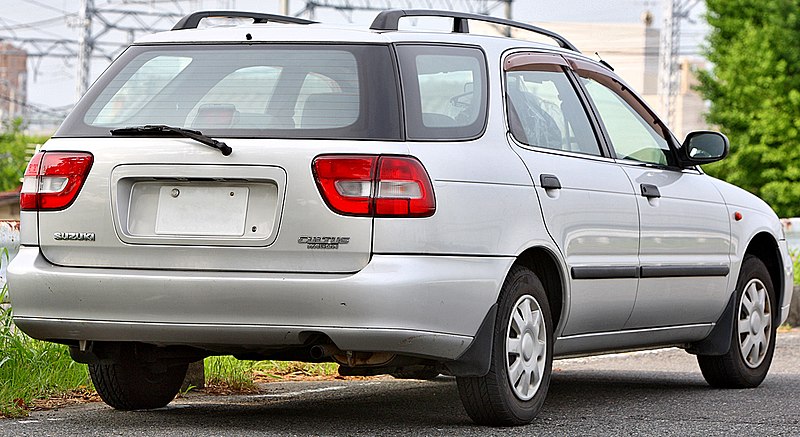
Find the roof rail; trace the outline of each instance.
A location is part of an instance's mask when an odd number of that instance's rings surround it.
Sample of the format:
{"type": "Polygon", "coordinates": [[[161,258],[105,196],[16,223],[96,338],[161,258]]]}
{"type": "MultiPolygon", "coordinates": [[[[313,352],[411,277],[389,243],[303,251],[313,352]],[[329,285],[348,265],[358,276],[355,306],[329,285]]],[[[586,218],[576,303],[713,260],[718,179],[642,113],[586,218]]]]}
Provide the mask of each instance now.
{"type": "Polygon", "coordinates": [[[241,11],[199,11],[188,15],[179,20],[171,30],[196,29],[202,19],[212,17],[241,18],[252,18],[254,23],[262,23],[273,22],[287,24],[312,24],[317,22],[296,17],[262,13],[241,11]]]}
{"type": "Polygon", "coordinates": [[[434,17],[453,18],[453,32],[458,33],[469,33],[469,29],[467,20],[472,20],[485,22],[502,25],[514,28],[525,30],[545,36],[555,40],[560,47],[577,52],[580,51],[565,38],[554,32],[535,26],[510,20],[495,17],[461,12],[441,10],[430,10],[424,9],[402,10],[397,10],[386,10],[379,13],[374,20],[370,29],[381,31],[397,31],[399,19],[406,17],[434,17]]]}

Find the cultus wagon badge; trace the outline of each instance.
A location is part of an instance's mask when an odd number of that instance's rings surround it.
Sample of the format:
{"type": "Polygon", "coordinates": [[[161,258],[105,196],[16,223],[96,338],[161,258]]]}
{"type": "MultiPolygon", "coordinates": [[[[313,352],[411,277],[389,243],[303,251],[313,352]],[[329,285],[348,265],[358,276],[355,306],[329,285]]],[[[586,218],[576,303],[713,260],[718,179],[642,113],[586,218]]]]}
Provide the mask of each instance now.
{"type": "Polygon", "coordinates": [[[340,244],[349,244],[350,236],[341,237],[323,236],[302,236],[298,238],[298,244],[306,244],[308,249],[338,249],[340,244]]]}

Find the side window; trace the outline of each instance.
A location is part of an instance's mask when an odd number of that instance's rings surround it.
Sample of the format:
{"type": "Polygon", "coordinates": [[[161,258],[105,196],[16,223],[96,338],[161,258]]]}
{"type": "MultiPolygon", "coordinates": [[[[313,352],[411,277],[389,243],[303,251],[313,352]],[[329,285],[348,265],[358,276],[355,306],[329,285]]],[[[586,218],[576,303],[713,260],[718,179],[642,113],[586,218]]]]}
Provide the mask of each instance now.
{"type": "Polygon", "coordinates": [[[484,55],[479,49],[466,47],[402,45],[397,48],[399,56],[405,106],[408,138],[414,140],[459,140],[475,138],[481,134],[485,126],[487,98],[487,79],[484,55]]]}
{"type": "Polygon", "coordinates": [[[616,159],[624,159],[660,165],[670,165],[675,163],[674,156],[662,128],[652,115],[643,116],[648,113],[634,97],[621,85],[617,82],[605,77],[582,77],[583,83],[595,106],[610,138],[616,159]],[[633,106],[638,106],[639,111],[633,106]]]}
{"type": "Polygon", "coordinates": [[[514,137],[520,142],[537,147],[599,156],[601,154],[597,140],[583,106],[561,67],[553,65],[533,65],[529,67],[537,71],[510,71],[506,73],[506,91],[509,126],[514,137]]]}

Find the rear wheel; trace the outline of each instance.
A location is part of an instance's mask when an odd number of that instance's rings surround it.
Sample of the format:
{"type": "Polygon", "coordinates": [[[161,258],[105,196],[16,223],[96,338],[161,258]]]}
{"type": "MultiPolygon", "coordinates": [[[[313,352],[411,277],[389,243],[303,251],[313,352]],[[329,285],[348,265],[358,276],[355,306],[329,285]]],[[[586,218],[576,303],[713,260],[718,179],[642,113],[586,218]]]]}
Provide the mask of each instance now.
{"type": "Polygon", "coordinates": [[[501,290],[494,333],[492,354],[489,373],[481,377],[457,377],[457,384],[462,402],[468,414],[476,423],[484,425],[503,426],[527,424],[533,420],[543,405],[549,385],[552,367],[553,327],[547,296],[541,282],[534,273],[524,267],[513,266],[501,290]]]}
{"type": "Polygon", "coordinates": [[[711,386],[719,388],[748,388],[757,387],[765,378],[770,367],[774,351],[776,326],[773,322],[775,295],[769,273],[762,261],[751,255],[747,255],[743,262],[736,290],[736,315],[732,332],[732,341],[730,349],[726,354],[718,356],[709,356],[697,355],[698,362],[704,377],[711,386]]]}
{"type": "Polygon", "coordinates": [[[165,406],[176,397],[187,371],[188,364],[183,364],[168,366],[153,366],[133,361],[125,361],[111,364],[89,364],[89,372],[96,390],[104,402],[115,409],[124,410],[152,409],[165,406]]]}

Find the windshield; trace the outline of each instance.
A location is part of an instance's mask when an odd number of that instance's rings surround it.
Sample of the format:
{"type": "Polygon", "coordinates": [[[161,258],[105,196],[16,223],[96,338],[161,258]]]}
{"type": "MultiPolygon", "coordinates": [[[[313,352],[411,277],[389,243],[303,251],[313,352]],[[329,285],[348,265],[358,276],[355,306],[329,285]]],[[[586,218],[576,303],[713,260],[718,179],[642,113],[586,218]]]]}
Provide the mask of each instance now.
{"type": "Polygon", "coordinates": [[[181,46],[172,45],[150,46],[133,46],[124,53],[87,93],[57,132],[56,136],[109,136],[110,130],[124,127],[157,124],[196,130],[212,136],[239,137],[376,139],[400,139],[400,119],[396,75],[388,46],[375,45],[221,44],[181,46]]]}

